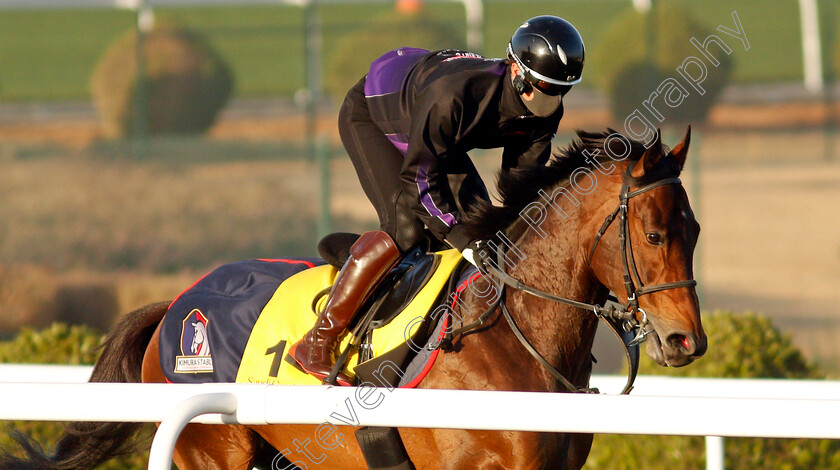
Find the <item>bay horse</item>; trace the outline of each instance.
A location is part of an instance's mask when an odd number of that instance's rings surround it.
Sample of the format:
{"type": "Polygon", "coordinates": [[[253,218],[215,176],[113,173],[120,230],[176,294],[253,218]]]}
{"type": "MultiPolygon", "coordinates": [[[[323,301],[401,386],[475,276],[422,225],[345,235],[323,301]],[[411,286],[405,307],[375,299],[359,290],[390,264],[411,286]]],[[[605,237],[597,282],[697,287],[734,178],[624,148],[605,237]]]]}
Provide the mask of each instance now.
{"type": "MultiPolygon", "coordinates": [[[[477,202],[464,221],[476,238],[514,241],[518,263],[505,266],[506,275],[531,288],[578,303],[603,304],[611,290],[625,303],[647,337],[647,354],[661,366],[684,366],[704,354],[707,345],[693,280],[692,256],[700,230],[679,179],[689,148],[690,127],[681,142],[670,151],[662,145],[658,132],[647,146],[609,130],[599,133],[578,132],[578,138],[542,168],[502,171],[498,183],[502,205],[477,202]]],[[[419,387],[428,388],[552,392],[565,391],[557,377],[539,363],[515,336],[511,324],[500,320],[502,308],[488,309],[488,297],[479,293],[489,288],[490,277],[480,276],[474,289],[464,290],[456,307],[466,325],[485,311],[495,311],[481,327],[457,337],[453,349],[441,355],[419,387]]],[[[349,427],[336,427],[329,449],[313,447],[311,441],[320,431],[313,425],[252,426],[188,424],[177,441],[174,459],[180,470],[294,468],[278,464],[276,451],[309,442],[308,454],[290,455],[301,468],[362,469],[368,468],[349,427]]],[[[398,430],[413,463],[419,469],[578,469],[585,465],[593,435],[405,428],[398,430]]],[[[535,350],[577,388],[587,388],[591,371],[591,350],[598,320],[592,313],[572,304],[554,302],[519,289],[509,289],[501,302],[535,350]]],[[[123,382],[164,382],[158,351],[160,325],[169,302],[153,304],[126,315],[107,338],[90,381],[123,382]]],[[[127,439],[136,432],[139,423],[70,423],[51,457],[46,456],[24,437],[17,437],[27,453],[27,461],[9,458],[0,462],[1,468],[91,468],[125,449],[127,439]]]]}

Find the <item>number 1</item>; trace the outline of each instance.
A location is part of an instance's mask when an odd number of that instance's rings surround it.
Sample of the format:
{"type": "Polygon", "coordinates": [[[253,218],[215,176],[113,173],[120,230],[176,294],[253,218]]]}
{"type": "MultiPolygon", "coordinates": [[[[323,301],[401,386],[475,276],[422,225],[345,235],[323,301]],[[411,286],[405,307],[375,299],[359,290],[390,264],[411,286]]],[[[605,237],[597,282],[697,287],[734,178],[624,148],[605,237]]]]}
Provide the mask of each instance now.
{"type": "Polygon", "coordinates": [[[284,339],[274,346],[267,349],[265,355],[275,354],[274,356],[269,373],[269,377],[275,378],[277,377],[283,356],[284,351],[287,343],[284,339]]]}

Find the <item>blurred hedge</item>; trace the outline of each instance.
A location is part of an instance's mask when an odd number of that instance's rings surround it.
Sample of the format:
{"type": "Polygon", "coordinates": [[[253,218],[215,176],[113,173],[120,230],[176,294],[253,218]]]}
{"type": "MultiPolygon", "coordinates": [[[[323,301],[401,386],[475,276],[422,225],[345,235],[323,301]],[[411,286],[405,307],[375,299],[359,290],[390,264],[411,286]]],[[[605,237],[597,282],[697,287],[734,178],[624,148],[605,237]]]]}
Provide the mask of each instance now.
{"type": "Polygon", "coordinates": [[[369,23],[349,34],[338,44],[329,50],[325,65],[324,84],[325,91],[336,98],[342,99],[350,88],[354,85],[368,72],[371,62],[388,51],[407,46],[431,50],[446,49],[462,49],[466,47],[463,37],[455,29],[425,13],[404,13],[394,10],[373,18],[369,23]]]}
{"type": "Polygon", "coordinates": [[[160,24],[143,36],[142,53],[144,68],[143,82],[138,76],[138,36],[136,31],[130,32],[119,39],[108,49],[99,62],[91,78],[92,97],[104,121],[108,133],[113,136],[124,137],[138,132],[135,116],[138,104],[145,103],[146,131],[150,134],[190,134],[201,133],[210,127],[230,96],[233,88],[233,78],[228,66],[203,38],[185,29],[168,24],[160,24]]]}
{"type": "MultiPolygon", "coordinates": [[[[703,316],[703,324],[709,340],[709,349],[705,356],[684,368],[664,368],[657,365],[644,354],[639,374],[693,377],[817,379],[824,378],[823,374],[793,346],[790,336],[780,332],[768,318],[753,313],[739,314],[728,311],[717,311],[703,316]]],[[[596,435],[586,469],[630,470],[660,468],[687,470],[701,470],[705,468],[705,446],[703,437],[662,436],[596,435]]],[[[726,438],[725,443],[726,468],[730,470],[793,470],[840,469],[840,440],[726,438]]],[[[673,419],[690,420],[693,410],[652,410],[629,410],[626,419],[673,419]]]]}
{"type": "MultiPolygon", "coordinates": [[[[114,275],[63,275],[48,267],[29,264],[7,264],[0,261],[0,313],[0,339],[6,339],[23,327],[44,328],[55,322],[82,324],[101,330],[110,328],[115,314],[121,310],[126,310],[121,303],[121,290],[127,294],[147,287],[151,282],[145,279],[121,287],[114,275]]],[[[36,337],[31,329],[27,329],[17,339],[36,337]]],[[[63,362],[61,355],[56,355],[57,361],[63,362]]],[[[134,308],[140,301],[130,305],[134,308]]],[[[147,296],[138,300],[148,300],[147,296]]],[[[167,298],[171,295],[157,298],[167,298]]]]}
{"type": "MultiPolygon", "coordinates": [[[[607,28],[588,58],[592,67],[600,71],[600,75],[592,77],[597,87],[609,98],[614,118],[621,123],[636,109],[643,110],[643,101],[647,100],[665,78],[672,77],[689,93],[678,107],[670,107],[663,102],[663,95],[654,100],[654,107],[663,115],[665,124],[698,123],[705,120],[710,109],[729,80],[733,66],[733,59],[715,44],[709,44],[709,52],[721,63],[716,67],[689,41],[694,36],[701,44],[711,34],[715,34],[715,29],[699,24],[684,6],[670,2],[656,2],[648,14],[632,9],[616,18],[607,28]],[[687,83],[676,70],[690,55],[698,58],[707,66],[708,76],[700,86],[706,91],[702,95],[687,83]]],[[[735,50],[729,45],[734,55],[735,50]]]]}
{"type": "Polygon", "coordinates": [[[15,331],[22,325],[29,325],[35,327],[45,327],[57,314],[57,307],[55,299],[59,286],[52,271],[42,267],[30,265],[8,265],[4,263],[0,263],[0,322],[0,335],[4,332],[15,331]]]}
{"type": "MultiPolygon", "coordinates": [[[[6,363],[59,364],[93,364],[99,354],[98,347],[103,339],[103,335],[85,326],[68,326],[58,322],[41,331],[26,328],[13,340],[0,343],[0,362],[6,363]]],[[[0,434],[0,452],[17,453],[17,447],[8,435],[13,430],[30,436],[47,449],[54,444],[63,430],[63,424],[59,422],[16,421],[4,423],[6,432],[0,434]]],[[[148,465],[148,445],[144,449],[134,454],[113,459],[99,467],[100,470],[139,470],[146,469],[148,465]]],[[[144,432],[149,432],[152,428],[151,423],[144,432]]],[[[55,396],[59,400],[63,397],[55,396]]]]}

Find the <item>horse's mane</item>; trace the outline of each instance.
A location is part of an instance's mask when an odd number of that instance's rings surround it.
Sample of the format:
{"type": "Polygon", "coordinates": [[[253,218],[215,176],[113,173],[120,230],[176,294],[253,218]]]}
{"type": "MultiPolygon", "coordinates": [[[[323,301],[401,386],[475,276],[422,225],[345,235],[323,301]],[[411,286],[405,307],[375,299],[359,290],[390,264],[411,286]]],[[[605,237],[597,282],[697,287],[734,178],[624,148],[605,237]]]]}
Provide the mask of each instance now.
{"type": "MultiPolygon", "coordinates": [[[[553,153],[548,163],[544,166],[522,169],[501,170],[498,175],[497,188],[502,204],[498,206],[483,200],[477,200],[466,213],[462,222],[473,239],[494,239],[499,231],[505,232],[519,217],[523,209],[538,198],[540,189],[550,194],[558,186],[568,186],[570,177],[574,171],[580,168],[594,169],[596,162],[606,167],[615,162],[608,155],[604,146],[607,141],[612,155],[622,155],[626,152],[625,143],[630,142],[630,154],[625,160],[630,161],[638,161],[644,154],[645,148],[642,142],[625,139],[606,139],[611,135],[619,133],[609,128],[603,132],[592,133],[577,129],[577,138],[565,148],[553,153]]],[[[626,182],[634,187],[642,186],[661,179],[679,175],[682,169],[672,158],[660,158],[657,164],[641,178],[625,177],[626,182]]],[[[663,155],[668,154],[668,149],[662,146],[663,155]]]]}

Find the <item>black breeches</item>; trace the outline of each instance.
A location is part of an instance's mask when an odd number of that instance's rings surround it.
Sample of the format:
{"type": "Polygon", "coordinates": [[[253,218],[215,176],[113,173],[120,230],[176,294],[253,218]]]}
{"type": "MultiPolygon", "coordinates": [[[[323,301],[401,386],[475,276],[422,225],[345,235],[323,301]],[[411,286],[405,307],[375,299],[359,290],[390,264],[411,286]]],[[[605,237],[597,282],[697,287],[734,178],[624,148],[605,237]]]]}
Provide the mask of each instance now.
{"type": "MultiPolygon", "coordinates": [[[[416,194],[405,191],[400,179],[404,156],[388,139],[383,132],[371,119],[364,93],[364,78],[348,92],[339,112],[339,131],[342,142],[352,162],[364,192],[373,205],[379,217],[381,230],[389,234],[395,241],[401,252],[405,253],[424,239],[424,223],[415,215],[414,210],[424,210],[418,203],[416,194]]],[[[448,178],[459,209],[463,211],[477,197],[489,200],[486,189],[475,167],[467,160],[447,168],[448,178]]]]}

